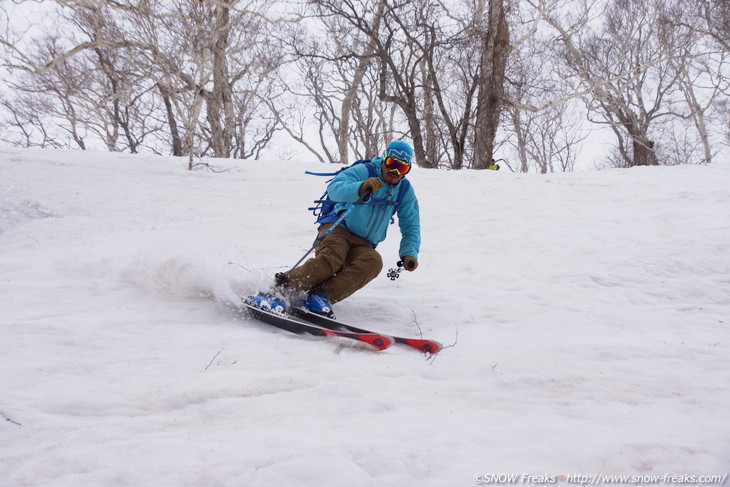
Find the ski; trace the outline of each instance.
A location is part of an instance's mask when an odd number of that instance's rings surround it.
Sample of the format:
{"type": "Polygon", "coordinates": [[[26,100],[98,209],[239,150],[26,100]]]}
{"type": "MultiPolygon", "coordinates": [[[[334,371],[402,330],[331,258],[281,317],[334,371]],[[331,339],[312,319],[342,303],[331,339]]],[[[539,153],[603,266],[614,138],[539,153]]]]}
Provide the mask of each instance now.
{"type": "MultiPolygon", "coordinates": [[[[352,326],[322,315],[317,314],[305,309],[298,307],[290,307],[291,314],[318,326],[336,331],[342,330],[357,333],[377,333],[372,331],[352,326]]],[[[430,354],[436,354],[443,348],[442,344],[433,340],[399,337],[391,336],[395,343],[409,346],[430,354]]]]}
{"type": "Polygon", "coordinates": [[[287,314],[281,314],[271,311],[264,310],[253,305],[243,298],[242,304],[251,316],[262,322],[296,334],[308,334],[316,336],[334,336],[352,339],[368,343],[379,350],[383,350],[391,346],[394,340],[390,336],[369,332],[339,331],[320,326],[315,323],[308,322],[287,314]]]}

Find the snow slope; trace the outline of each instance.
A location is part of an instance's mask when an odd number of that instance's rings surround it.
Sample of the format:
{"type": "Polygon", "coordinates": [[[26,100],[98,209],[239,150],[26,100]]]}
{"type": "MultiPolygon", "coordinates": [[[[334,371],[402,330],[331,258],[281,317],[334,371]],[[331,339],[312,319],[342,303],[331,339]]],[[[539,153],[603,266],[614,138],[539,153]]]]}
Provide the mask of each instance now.
{"type": "MultiPolygon", "coordinates": [[[[418,270],[392,282],[383,275],[335,308],[340,319],[393,334],[431,337],[451,346],[430,360],[416,351],[395,347],[379,353],[352,341],[294,336],[235,314],[235,297],[267,286],[275,272],[289,269],[311,246],[315,229],[305,207],[322,192],[323,178],[302,175],[306,169],[329,170],[315,163],[206,160],[225,172],[185,171],[186,160],[150,156],[0,148],[0,486],[469,486],[486,474],[531,474],[566,484],[576,474],[660,475],[669,474],[723,475],[730,471],[730,166],[723,164],[542,175],[487,171],[411,171],[421,208],[424,241],[418,270]]],[[[399,234],[396,225],[379,248],[388,269],[396,263],[399,234]]]]}

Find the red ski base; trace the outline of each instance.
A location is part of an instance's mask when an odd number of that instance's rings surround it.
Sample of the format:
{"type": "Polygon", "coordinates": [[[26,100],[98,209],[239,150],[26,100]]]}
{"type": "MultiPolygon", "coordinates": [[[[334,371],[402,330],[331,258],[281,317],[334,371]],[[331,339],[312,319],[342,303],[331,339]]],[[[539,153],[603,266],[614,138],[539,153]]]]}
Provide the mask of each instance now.
{"type": "MultiPolygon", "coordinates": [[[[375,333],[368,330],[351,326],[328,317],[311,312],[302,308],[292,307],[290,311],[294,315],[316,325],[337,331],[341,330],[349,332],[360,333],[375,333]]],[[[443,346],[439,342],[432,340],[411,338],[391,337],[397,344],[407,345],[426,353],[435,354],[442,350],[443,346]]]]}
{"type": "Polygon", "coordinates": [[[394,343],[394,339],[386,335],[376,333],[333,330],[286,314],[281,314],[259,308],[251,304],[244,298],[242,304],[251,316],[258,320],[265,323],[296,334],[308,334],[316,336],[333,336],[347,338],[361,341],[370,345],[379,350],[383,350],[388,348],[394,343]]]}

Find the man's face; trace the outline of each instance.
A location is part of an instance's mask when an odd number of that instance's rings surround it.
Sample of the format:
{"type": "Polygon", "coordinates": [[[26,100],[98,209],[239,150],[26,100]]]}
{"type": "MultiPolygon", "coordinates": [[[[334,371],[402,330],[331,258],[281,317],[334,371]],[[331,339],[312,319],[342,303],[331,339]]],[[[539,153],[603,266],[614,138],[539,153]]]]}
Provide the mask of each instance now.
{"type": "Polygon", "coordinates": [[[383,178],[385,182],[391,185],[395,185],[405,176],[402,176],[396,172],[384,170],[383,174],[383,178]]]}

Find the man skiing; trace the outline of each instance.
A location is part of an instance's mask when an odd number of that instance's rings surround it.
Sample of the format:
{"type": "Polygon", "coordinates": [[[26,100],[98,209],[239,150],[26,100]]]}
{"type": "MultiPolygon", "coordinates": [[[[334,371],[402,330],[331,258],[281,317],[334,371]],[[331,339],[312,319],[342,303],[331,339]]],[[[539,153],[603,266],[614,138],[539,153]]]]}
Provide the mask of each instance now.
{"type": "Polygon", "coordinates": [[[263,293],[251,299],[252,304],[262,309],[283,312],[287,308],[279,295],[288,295],[295,299],[299,298],[303,301],[295,303],[315,313],[333,317],[331,305],[344,299],[363,287],[380,273],[384,264],[382,258],[375,248],[384,239],[392,217],[397,214],[401,237],[399,255],[405,269],[412,272],[417,268],[420,245],[420,221],[418,204],[414,190],[405,176],[410,171],[414,152],[408,143],[401,141],[392,141],[382,155],[352,166],[338,174],[328,185],[327,192],[331,200],[336,203],[333,214],[319,228],[319,236],[326,235],[315,251],[315,256],[289,272],[276,274],[276,293],[263,293]]]}

